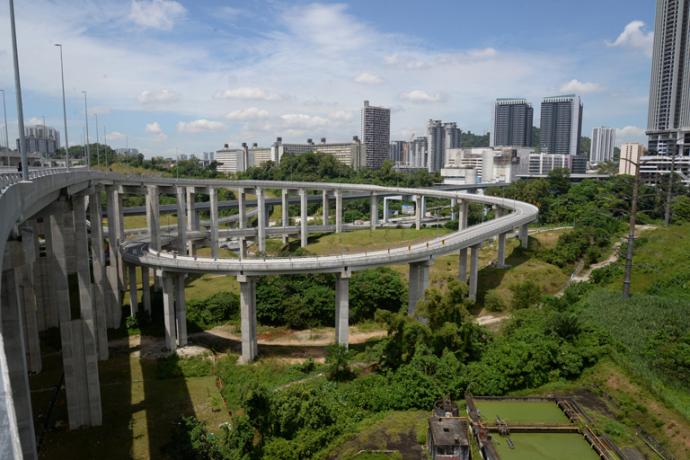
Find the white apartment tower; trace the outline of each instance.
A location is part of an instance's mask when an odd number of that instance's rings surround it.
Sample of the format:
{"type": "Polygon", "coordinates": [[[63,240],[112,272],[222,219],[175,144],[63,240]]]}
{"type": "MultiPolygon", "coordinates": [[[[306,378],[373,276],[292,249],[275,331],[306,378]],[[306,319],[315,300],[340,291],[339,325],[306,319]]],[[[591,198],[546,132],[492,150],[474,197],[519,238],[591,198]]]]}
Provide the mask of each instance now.
{"type": "Polygon", "coordinates": [[[592,164],[597,164],[607,162],[612,160],[614,151],[616,134],[614,128],[599,127],[593,128],[591,140],[590,156],[589,161],[592,164]]]}

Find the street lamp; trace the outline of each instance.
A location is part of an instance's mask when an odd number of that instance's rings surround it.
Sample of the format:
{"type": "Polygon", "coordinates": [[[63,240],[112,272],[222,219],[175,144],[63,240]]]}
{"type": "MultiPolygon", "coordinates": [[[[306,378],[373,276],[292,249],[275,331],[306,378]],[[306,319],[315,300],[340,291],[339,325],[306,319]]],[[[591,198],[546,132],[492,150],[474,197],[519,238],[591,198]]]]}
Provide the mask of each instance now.
{"type": "Polygon", "coordinates": [[[9,0],[10,13],[11,31],[13,51],[13,59],[16,94],[17,112],[19,136],[19,147],[21,158],[21,165],[22,179],[28,181],[29,177],[28,172],[28,158],[26,150],[23,114],[22,100],[17,47],[15,21],[14,8],[14,4],[13,0],[9,0]]]}
{"type": "Polygon", "coordinates": [[[0,89],[0,93],[2,93],[3,107],[4,125],[5,145],[8,150],[9,150],[9,146],[8,127],[7,123],[6,106],[5,95],[5,91],[4,89],[0,89]]]}
{"type": "Polygon", "coordinates": [[[60,43],[54,45],[59,48],[60,52],[60,63],[61,71],[62,91],[63,111],[64,127],[65,149],[65,160],[66,168],[69,169],[70,167],[70,159],[68,137],[67,121],[66,112],[65,88],[64,81],[64,70],[63,61],[62,44],[58,44],[60,43]]]}
{"type": "Polygon", "coordinates": [[[90,170],[90,154],[89,139],[88,116],[87,95],[87,91],[82,91],[84,98],[85,121],[86,135],[86,165],[90,170]]]}

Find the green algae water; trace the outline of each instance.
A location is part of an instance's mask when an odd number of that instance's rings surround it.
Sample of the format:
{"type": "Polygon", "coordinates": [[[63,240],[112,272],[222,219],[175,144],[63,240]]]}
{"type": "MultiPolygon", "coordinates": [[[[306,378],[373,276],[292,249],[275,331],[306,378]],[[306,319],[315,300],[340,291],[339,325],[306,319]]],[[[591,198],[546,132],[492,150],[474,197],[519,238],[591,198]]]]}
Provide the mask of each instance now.
{"type": "Polygon", "coordinates": [[[515,433],[510,435],[514,448],[510,448],[507,443],[507,439],[497,434],[492,434],[492,441],[502,460],[595,460],[599,458],[581,434],[573,433],[515,433]]]}

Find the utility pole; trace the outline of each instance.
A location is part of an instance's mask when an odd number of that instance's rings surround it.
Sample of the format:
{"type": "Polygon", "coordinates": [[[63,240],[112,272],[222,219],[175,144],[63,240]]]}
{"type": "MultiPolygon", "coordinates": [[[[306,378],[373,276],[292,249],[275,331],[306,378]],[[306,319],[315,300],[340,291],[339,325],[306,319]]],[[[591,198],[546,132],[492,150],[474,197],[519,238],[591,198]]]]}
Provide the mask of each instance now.
{"type": "Polygon", "coordinates": [[[70,158],[68,136],[66,109],[65,89],[64,80],[64,70],[63,61],[62,44],[55,44],[54,46],[58,47],[60,51],[60,65],[61,71],[62,91],[63,113],[64,128],[65,148],[65,164],[67,169],[71,168],[70,167],[70,158]]]}
{"type": "Polygon", "coordinates": [[[87,95],[87,91],[82,91],[84,98],[85,121],[86,139],[86,144],[85,148],[86,156],[86,165],[89,170],[91,165],[90,152],[89,139],[88,118],[87,95]]]}
{"type": "Polygon", "coordinates": [[[641,162],[638,159],[637,163],[628,160],[636,167],[636,171],[634,179],[632,196],[632,200],[629,219],[629,229],[625,268],[625,273],[623,289],[623,297],[627,299],[630,297],[630,289],[633,264],[633,252],[635,236],[635,231],[637,207],[638,195],[639,191],[641,162]]]}
{"type": "Polygon", "coordinates": [[[17,112],[19,136],[19,147],[21,158],[21,164],[22,180],[29,181],[29,170],[28,157],[26,149],[23,114],[23,108],[21,90],[16,34],[14,7],[14,0],[9,0],[10,14],[11,30],[13,53],[14,74],[15,80],[16,94],[17,112]]]}

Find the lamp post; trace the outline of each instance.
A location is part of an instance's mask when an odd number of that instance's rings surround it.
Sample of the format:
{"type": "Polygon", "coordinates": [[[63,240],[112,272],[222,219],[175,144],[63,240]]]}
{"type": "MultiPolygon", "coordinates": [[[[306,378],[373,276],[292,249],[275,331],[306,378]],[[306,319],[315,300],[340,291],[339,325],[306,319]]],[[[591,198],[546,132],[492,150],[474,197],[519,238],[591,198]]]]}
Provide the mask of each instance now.
{"type": "Polygon", "coordinates": [[[86,140],[85,138],[86,148],[85,146],[86,162],[87,168],[91,169],[90,168],[90,154],[89,139],[88,116],[87,95],[87,91],[82,91],[84,98],[85,122],[85,127],[86,133],[85,131],[86,140]]]}
{"type": "Polygon", "coordinates": [[[2,93],[3,105],[4,128],[5,144],[6,147],[9,151],[9,143],[8,130],[7,121],[6,106],[5,95],[5,91],[4,89],[0,89],[0,93],[2,93]]]}
{"type": "Polygon", "coordinates": [[[62,44],[55,44],[55,46],[59,48],[60,52],[60,63],[61,73],[62,91],[63,113],[64,127],[65,149],[65,160],[66,168],[69,169],[70,167],[70,159],[68,137],[66,110],[65,88],[64,81],[64,70],[63,61],[62,44]]]}
{"type": "Polygon", "coordinates": [[[22,180],[29,180],[28,162],[28,158],[26,150],[23,114],[23,110],[19,69],[16,33],[14,9],[14,4],[13,0],[9,0],[10,16],[13,56],[14,72],[16,92],[17,113],[19,136],[19,147],[21,158],[21,164],[22,180]]]}
{"type": "Polygon", "coordinates": [[[97,140],[96,145],[97,163],[100,168],[100,161],[99,136],[98,117],[98,113],[94,114],[95,118],[96,126],[96,137],[97,135],[96,142],[97,140]]]}

